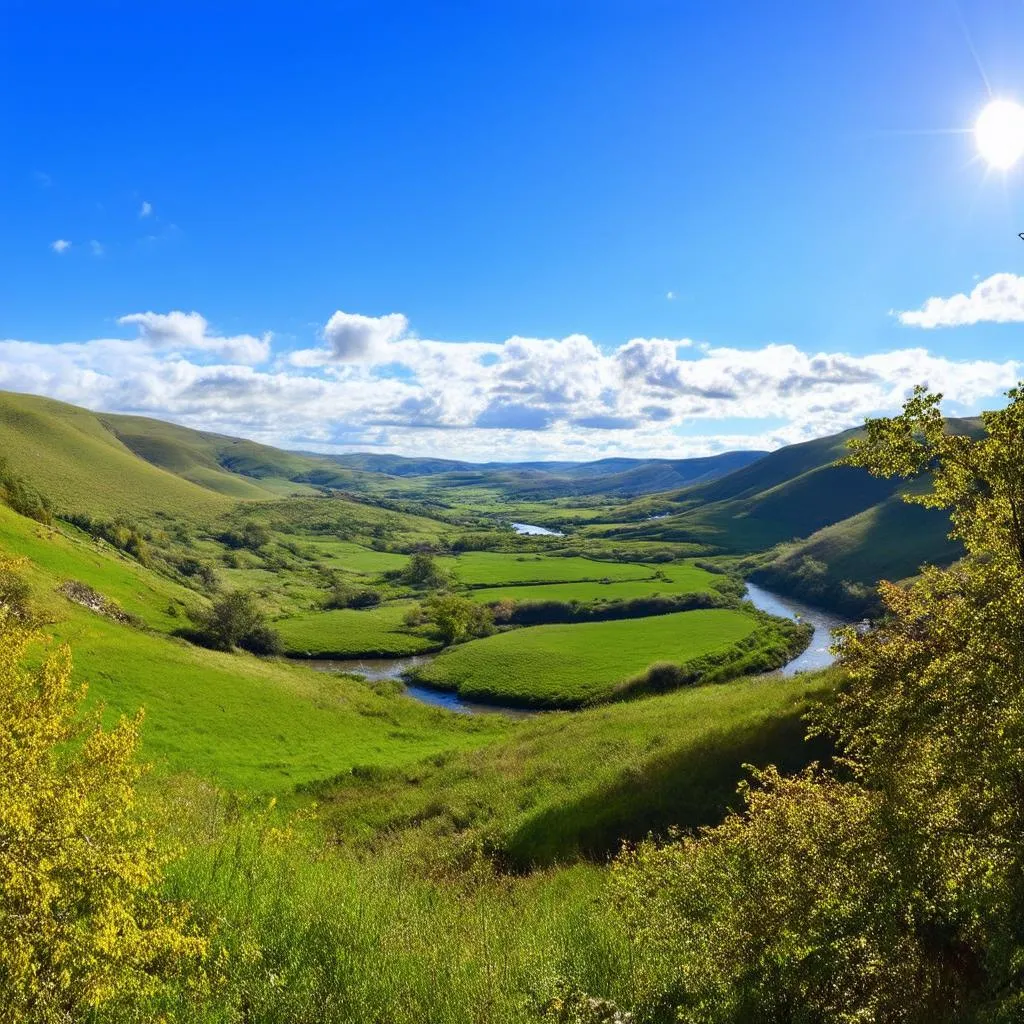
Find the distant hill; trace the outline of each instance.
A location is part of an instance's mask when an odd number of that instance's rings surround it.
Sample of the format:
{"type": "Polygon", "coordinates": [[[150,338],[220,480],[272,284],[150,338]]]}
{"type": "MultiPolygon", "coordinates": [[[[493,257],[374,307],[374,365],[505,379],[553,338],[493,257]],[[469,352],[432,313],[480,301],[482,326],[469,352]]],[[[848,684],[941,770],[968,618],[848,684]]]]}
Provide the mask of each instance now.
{"type": "Polygon", "coordinates": [[[713,456],[684,459],[648,459],[612,458],[587,462],[544,461],[471,463],[462,461],[426,458],[409,458],[390,454],[348,453],[324,457],[341,466],[403,478],[430,477],[433,484],[440,487],[461,487],[484,483],[500,487],[508,494],[522,500],[543,500],[561,497],[604,495],[623,497],[648,494],[717,479],[762,458],[766,454],[761,451],[734,451],[713,456]]]}
{"type": "MultiPolygon", "coordinates": [[[[904,482],[872,478],[862,470],[837,465],[856,429],[769,452],[733,452],[697,459],[606,459],[593,462],[472,463],[365,453],[329,456],[287,451],[216,433],[195,430],[144,417],[95,413],[47,398],[0,391],[0,454],[11,469],[38,487],[62,514],[85,512],[94,516],[215,518],[240,501],[265,501],[324,487],[360,496],[361,501],[398,508],[395,498],[409,497],[416,508],[447,507],[439,495],[458,487],[484,486],[508,499],[537,501],[568,497],[609,499],[584,531],[613,539],[696,543],[708,550],[744,558],[745,569],[775,588],[854,613],[871,605],[873,587],[879,578],[901,579],[915,573],[923,562],[947,564],[960,555],[959,547],[947,539],[948,523],[943,513],[910,506],[899,499],[904,482]]],[[[979,433],[978,420],[954,420],[949,427],[958,432],[979,433]]]]}
{"type": "MultiPolygon", "coordinates": [[[[846,454],[849,440],[861,433],[858,428],[780,449],[720,479],[647,499],[623,510],[625,518],[647,512],[647,520],[604,530],[611,537],[701,543],[725,553],[767,552],[762,558],[747,561],[748,568],[758,567],[753,578],[804,599],[858,615],[875,606],[874,585],[879,579],[899,580],[916,574],[923,563],[948,565],[963,553],[959,545],[948,539],[949,523],[944,513],[905,503],[900,496],[909,486],[904,480],[872,478],[865,470],[834,464],[846,454]]],[[[950,419],[948,428],[956,433],[980,434],[980,419],[950,419]]]]}
{"type": "Polygon", "coordinates": [[[482,484],[496,489],[509,498],[538,500],[568,496],[635,496],[716,478],[761,457],[761,452],[732,452],[704,458],[673,460],[609,459],[588,463],[552,462],[474,464],[455,460],[407,458],[393,455],[357,453],[336,456],[287,451],[218,433],[199,431],[148,417],[97,413],[39,396],[0,391],[0,450],[15,472],[31,480],[65,512],[87,511],[93,514],[149,514],[176,508],[212,514],[229,506],[231,500],[265,500],[319,487],[370,495],[403,494],[416,483],[427,483],[432,491],[482,484]]]}

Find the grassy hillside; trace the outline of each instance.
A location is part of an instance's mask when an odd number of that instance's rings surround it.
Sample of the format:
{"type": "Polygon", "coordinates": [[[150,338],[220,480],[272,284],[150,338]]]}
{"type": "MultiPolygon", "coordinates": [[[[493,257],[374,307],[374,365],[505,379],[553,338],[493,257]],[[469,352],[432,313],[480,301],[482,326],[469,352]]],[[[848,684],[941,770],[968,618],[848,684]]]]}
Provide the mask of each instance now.
{"type": "MultiPolygon", "coordinates": [[[[860,432],[856,429],[783,448],[719,480],[620,508],[621,518],[634,520],[646,513],[648,519],[623,525],[586,527],[584,533],[627,541],[642,539],[703,544],[720,552],[740,554],[801,540],[837,524],[853,521],[845,533],[852,563],[862,556],[866,567],[881,565],[869,550],[856,554],[855,538],[881,542],[881,549],[894,550],[903,547],[900,534],[886,535],[902,528],[901,512],[892,512],[899,504],[898,495],[907,488],[902,481],[873,478],[864,470],[834,464],[847,453],[847,443],[860,432]],[[870,537],[863,524],[872,522],[877,525],[870,537]],[[655,508],[658,518],[649,518],[655,508]]],[[[949,561],[950,549],[942,532],[933,523],[905,549],[916,561],[949,561]]],[[[950,419],[947,428],[956,433],[976,433],[980,428],[978,420],[950,419]]]]}
{"type": "Polygon", "coordinates": [[[923,564],[949,565],[963,554],[962,545],[949,539],[950,524],[944,512],[907,503],[896,495],[864,512],[814,533],[805,540],[773,549],[770,560],[758,562],[752,578],[775,590],[853,616],[877,612],[875,585],[881,579],[897,581],[916,575],[923,564]]]}
{"type": "Polygon", "coordinates": [[[43,527],[0,506],[0,553],[26,556],[34,601],[46,622],[45,632],[57,642],[70,644],[75,656],[75,678],[90,684],[90,700],[105,704],[110,718],[146,709],[143,737],[146,756],[164,771],[192,771],[227,787],[279,792],[301,782],[335,775],[361,764],[402,765],[463,744],[478,745],[501,733],[507,724],[500,717],[472,718],[448,714],[348,678],[327,676],[287,662],[205,650],[145,628],[120,623],[68,600],[56,589],[70,579],[88,584],[154,629],[169,629],[180,622],[178,610],[196,596],[105,546],[100,549],[89,539],[43,527]]]}
{"type": "Polygon", "coordinates": [[[28,479],[52,501],[59,512],[83,512],[109,518],[120,516],[150,516],[167,510],[193,519],[209,519],[231,507],[228,498],[140,459],[91,412],[53,400],[0,391],[0,450],[14,472],[28,479]]]}
{"type": "MultiPolygon", "coordinates": [[[[100,417],[101,422],[141,459],[199,485],[232,497],[258,499],[277,494],[273,488],[263,486],[254,478],[243,476],[225,467],[221,454],[233,439],[186,429],[169,423],[140,417],[105,415],[100,417]]],[[[278,469],[277,479],[287,480],[287,467],[264,462],[266,470],[278,469]]]]}
{"type": "Polygon", "coordinates": [[[388,774],[349,777],[314,789],[327,803],[331,828],[349,843],[377,843],[382,835],[394,841],[414,835],[418,841],[490,849],[504,863],[519,869],[582,857],[602,858],[616,850],[620,840],[666,830],[669,825],[695,826],[716,820],[725,806],[734,803],[742,764],[776,763],[793,769],[825,749],[805,743],[802,716],[811,701],[827,693],[835,681],[835,672],[804,675],[795,679],[759,678],[686,689],[665,695],[575,712],[550,712],[520,723],[508,736],[471,752],[461,752],[388,774]]]}

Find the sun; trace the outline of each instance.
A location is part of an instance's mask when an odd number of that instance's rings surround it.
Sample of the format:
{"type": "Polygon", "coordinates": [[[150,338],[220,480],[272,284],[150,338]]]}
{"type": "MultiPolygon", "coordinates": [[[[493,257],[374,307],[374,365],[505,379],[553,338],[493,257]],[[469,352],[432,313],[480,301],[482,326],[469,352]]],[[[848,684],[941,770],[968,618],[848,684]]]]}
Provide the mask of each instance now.
{"type": "Polygon", "coordinates": [[[982,111],[977,120],[974,131],[977,147],[982,157],[993,167],[1004,170],[1008,169],[1024,155],[1024,107],[1010,100],[993,100],[982,111]]]}

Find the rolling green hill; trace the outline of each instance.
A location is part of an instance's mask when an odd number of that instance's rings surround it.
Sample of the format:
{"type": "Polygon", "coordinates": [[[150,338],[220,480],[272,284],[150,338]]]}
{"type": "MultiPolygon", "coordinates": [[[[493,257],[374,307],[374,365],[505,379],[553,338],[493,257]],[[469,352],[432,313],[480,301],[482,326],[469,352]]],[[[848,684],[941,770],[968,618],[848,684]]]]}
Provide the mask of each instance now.
{"type": "Polygon", "coordinates": [[[109,517],[121,515],[149,516],[160,511],[173,510],[193,519],[209,519],[231,507],[230,498],[143,460],[108,428],[99,416],[84,409],[39,397],[0,391],[0,450],[12,471],[28,480],[52,501],[60,513],[82,512],[109,517]]]}

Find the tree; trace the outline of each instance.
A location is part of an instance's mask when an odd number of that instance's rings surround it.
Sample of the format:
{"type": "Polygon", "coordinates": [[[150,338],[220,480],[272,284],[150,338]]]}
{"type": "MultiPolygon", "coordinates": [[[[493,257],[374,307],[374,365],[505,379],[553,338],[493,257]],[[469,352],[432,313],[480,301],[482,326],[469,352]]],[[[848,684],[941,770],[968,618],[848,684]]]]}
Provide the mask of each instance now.
{"type": "Polygon", "coordinates": [[[135,1012],[169,980],[197,966],[207,951],[207,941],[191,928],[184,908],[165,904],[157,895],[163,867],[150,826],[137,814],[135,785],[141,772],[134,759],[141,716],[106,731],[101,726],[101,709],[84,716],[80,711],[86,689],[71,686],[71,657],[65,648],[50,654],[39,668],[28,669],[26,653],[41,638],[0,608],[0,850],[0,994],[5,1020],[50,1022],[86,1019],[95,1009],[125,1007],[135,1012]]]}
{"type": "Polygon", "coordinates": [[[191,612],[192,618],[199,627],[201,641],[215,648],[229,651],[237,646],[258,654],[272,654],[280,650],[280,637],[267,623],[265,615],[251,592],[238,590],[224,593],[217,597],[209,608],[191,612]]]}
{"type": "Polygon", "coordinates": [[[493,630],[493,618],[490,611],[486,606],[458,595],[444,595],[430,598],[424,605],[424,611],[446,643],[455,643],[469,638],[488,635],[493,630]]]}
{"type": "Polygon", "coordinates": [[[408,564],[402,571],[399,578],[404,584],[424,589],[438,589],[446,585],[448,581],[446,575],[437,565],[432,555],[428,552],[417,552],[412,555],[408,564]]]}
{"type": "Polygon", "coordinates": [[[645,990],[651,1005],[671,1006],[682,1021],[1011,1021],[1024,1009],[1024,709],[1024,390],[1013,389],[1006,409],[983,415],[983,436],[951,434],[939,413],[940,397],[918,388],[897,417],[871,420],[846,461],[876,475],[923,479],[906,500],[949,511],[953,535],[963,541],[967,557],[950,569],[927,568],[911,586],[880,585],[888,617],[865,635],[847,630],[840,647],[848,681],[818,714],[814,728],[834,736],[842,753],[842,777],[818,768],[793,781],[768,772],[745,795],[745,809],[717,827],[667,847],[645,844],[621,858],[615,872],[616,900],[632,933],[652,950],[645,990]]]}

